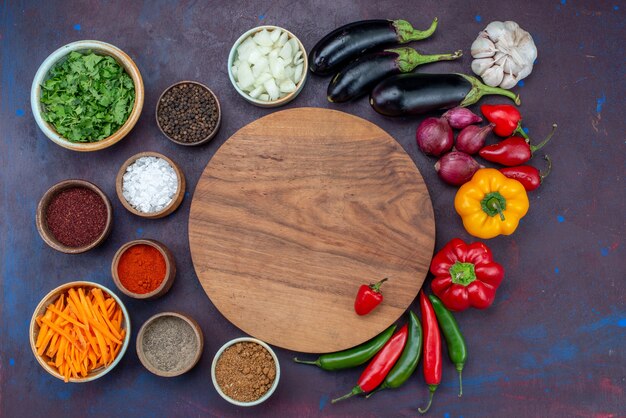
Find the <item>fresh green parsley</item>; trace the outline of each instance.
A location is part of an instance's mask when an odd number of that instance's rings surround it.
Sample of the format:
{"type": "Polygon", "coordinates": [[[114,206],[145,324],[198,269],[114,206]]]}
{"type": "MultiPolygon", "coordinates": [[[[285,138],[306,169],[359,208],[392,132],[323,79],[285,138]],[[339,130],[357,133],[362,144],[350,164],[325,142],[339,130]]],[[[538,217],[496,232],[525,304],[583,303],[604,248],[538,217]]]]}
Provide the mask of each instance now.
{"type": "Polygon", "coordinates": [[[116,132],[127,120],[134,104],[135,98],[134,84],[131,78],[125,71],[112,57],[97,55],[91,52],[84,54],[77,52],[71,52],[66,60],[56,65],[50,70],[49,77],[42,85],[41,103],[43,104],[43,118],[53,126],[60,135],[72,142],[97,142],[116,132]]]}

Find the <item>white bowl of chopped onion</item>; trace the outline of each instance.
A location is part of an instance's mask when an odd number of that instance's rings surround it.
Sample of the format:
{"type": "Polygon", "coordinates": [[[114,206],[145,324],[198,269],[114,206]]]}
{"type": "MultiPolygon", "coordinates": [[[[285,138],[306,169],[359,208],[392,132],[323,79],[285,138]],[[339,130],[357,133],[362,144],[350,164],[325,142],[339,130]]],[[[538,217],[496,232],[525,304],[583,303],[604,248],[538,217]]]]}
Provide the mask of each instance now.
{"type": "Polygon", "coordinates": [[[253,28],[241,35],[232,47],[228,59],[228,72],[230,80],[235,89],[244,99],[253,104],[262,107],[276,107],[286,104],[295,98],[302,89],[307,78],[308,66],[308,59],[306,51],[299,39],[288,30],[273,25],[266,25],[253,28]]]}

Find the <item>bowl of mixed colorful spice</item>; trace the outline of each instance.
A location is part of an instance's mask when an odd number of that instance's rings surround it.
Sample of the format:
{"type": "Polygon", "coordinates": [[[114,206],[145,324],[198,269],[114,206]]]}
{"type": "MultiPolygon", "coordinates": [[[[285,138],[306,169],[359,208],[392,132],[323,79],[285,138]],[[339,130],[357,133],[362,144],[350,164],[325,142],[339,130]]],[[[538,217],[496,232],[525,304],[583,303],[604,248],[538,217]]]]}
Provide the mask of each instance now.
{"type": "Polygon", "coordinates": [[[144,88],[142,78],[138,68],[130,57],[120,49],[108,43],[90,40],[84,40],[68,44],[58,49],[45,59],[36,73],[31,89],[31,107],[36,122],[44,134],[55,143],[65,148],[77,151],[95,151],[111,146],[125,137],[135,125],[140,115],[144,100],[144,88]]]}

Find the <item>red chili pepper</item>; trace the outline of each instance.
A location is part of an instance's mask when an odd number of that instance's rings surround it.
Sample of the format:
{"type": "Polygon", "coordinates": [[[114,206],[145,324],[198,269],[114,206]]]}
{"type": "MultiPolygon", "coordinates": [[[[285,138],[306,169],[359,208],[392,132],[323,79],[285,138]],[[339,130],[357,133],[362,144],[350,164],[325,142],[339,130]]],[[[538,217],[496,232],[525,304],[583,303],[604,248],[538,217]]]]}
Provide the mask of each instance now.
{"type": "Polygon", "coordinates": [[[383,301],[383,295],[380,290],[380,286],[389,279],[386,278],[374,284],[366,285],[361,285],[359,289],[355,300],[354,309],[358,315],[365,315],[372,311],[377,306],[383,301]]]}
{"type": "Polygon", "coordinates": [[[475,242],[469,245],[457,237],[450,241],[433,257],[430,270],[435,277],[431,283],[431,288],[434,294],[439,297],[447,308],[454,311],[463,311],[471,306],[480,309],[489,308],[495,299],[496,291],[504,277],[504,270],[501,265],[493,261],[492,254],[489,248],[481,242],[475,242]]]}
{"type": "Polygon", "coordinates": [[[506,138],[516,133],[528,139],[527,135],[523,130],[521,126],[521,115],[518,109],[514,106],[506,104],[500,105],[482,105],[480,109],[483,114],[488,120],[496,125],[493,131],[496,135],[506,138]]]}
{"type": "Polygon", "coordinates": [[[541,185],[543,181],[550,173],[552,164],[549,156],[545,155],[544,158],[548,163],[548,168],[544,173],[540,172],[536,167],[526,165],[514,167],[506,167],[499,170],[501,172],[507,177],[519,181],[527,191],[532,191],[536,189],[541,185]]]}
{"type": "Polygon", "coordinates": [[[381,384],[400,356],[407,341],[408,335],[408,326],[405,324],[400,330],[396,332],[380,351],[376,355],[371,361],[361,375],[356,385],[351,392],[339,398],[331,400],[332,404],[356,395],[373,391],[377,387],[381,384]]]}
{"type": "Polygon", "coordinates": [[[436,316],[431,303],[422,290],[419,295],[423,326],[424,335],[423,356],[423,368],[425,381],[429,388],[429,400],[425,409],[419,408],[419,412],[423,414],[428,411],[432,403],[434,393],[441,381],[442,373],[442,356],[441,337],[436,316]]]}
{"type": "Polygon", "coordinates": [[[524,138],[518,137],[511,137],[498,143],[483,147],[479,152],[479,155],[486,160],[508,166],[517,166],[523,164],[531,159],[534,152],[546,145],[553,135],[558,125],[554,124],[552,131],[544,141],[535,146],[528,143],[524,138]]]}

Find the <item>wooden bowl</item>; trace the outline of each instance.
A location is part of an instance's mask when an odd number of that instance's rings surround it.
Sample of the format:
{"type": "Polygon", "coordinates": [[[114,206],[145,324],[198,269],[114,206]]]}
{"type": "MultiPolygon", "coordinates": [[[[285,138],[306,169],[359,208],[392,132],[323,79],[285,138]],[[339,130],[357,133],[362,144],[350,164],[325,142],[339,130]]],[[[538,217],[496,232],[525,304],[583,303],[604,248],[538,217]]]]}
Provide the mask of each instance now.
{"type": "Polygon", "coordinates": [[[36,213],[36,223],[39,234],[46,244],[58,251],[69,254],[77,254],[85,252],[100,245],[108,236],[112,228],[113,210],[110,201],[104,192],[94,184],[85,180],[75,179],[70,179],[58,183],[49,188],[39,201],[36,213]],[[70,188],[81,187],[94,191],[101,197],[105,204],[107,211],[107,218],[104,230],[96,240],[90,244],[80,247],[69,247],[59,242],[50,231],[46,222],[46,214],[48,206],[57,193],[70,188]]]}
{"type": "Polygon", "coordinates": [[[166,377],[173,377],[181,375],[192,369],[198,362],[202,354],[204,341],[202,331],[198,323],[191,317],[185,314],[177,312],[163,312],[155,315],[148,319],[142,326],[137,334],[136,343],[136,348],[137,354],[141,362],[146,369],[157,376],[166,377]],[[191,362],[184,367],[178,370],[168,371],[164,371],[157,368],[147,359],[143,349],[143,340],[147,327],[156,320],[166,316],[172,316],[177,317],[183,320],[191,326],[197,339],[198,345],[195,355],[191,362]]]}
{"type": "Polygon", "coordinates": [[[121,203],[127,210],[136,215],[144,218],[155,219],[164,217],[174,212],[180,205],[184,197],[186,183],[184,174],[178,165],[166,156],[156,152],[141,152],[129,158],[123,163],[118,172],[116,179],[116,189],[117,195],[121,203]],[[170,204],[160,211],[149,213],[142,212],[136,209],[127,201],[123,195],[123,177],[128,167],[138,159],[146,156],[162,158],[170,164],[176,173],[178,182],[177,186],[177,191],[170,204]]]}
{"type": "Polygon", "coordinates": [[[47,137],[58,145],[74,151],[97,151],[108,147],[120,141],[130,132],[138,120],[142,110],[144,101],[144,87],[142,78],[138,68],[132,59],[120,49],[108,43],[91,40],[82,40],[70,43],[58,49],[45,59],[39,68],[32,83],[30,99],[33,115],[38,126],[47,137]],[[124,69],[132,79],[135,87],[135,101],[129,117],[119,129],[108,137],[96,142],[83,143],[71,142],[57,133],[54,127],[43,119],[43,111],[40,99],[41,95],[41,86],[46,79],[51,68],[58,63],[64,60],[67,55],[74,51],[81,52],[91,51],[99,55],[105,55],[113,57],[124,69]]]}
{"type": "Polygon", "coordinates": [[[137,299],[155,299],[160,297],[167,293],[171,287],[176,276],[176,267],[174,258],[172,253],[165,245],[158,241],[149,239],[139,239],[128,242],[118,249],[113,258],[111,269],[113,280],[118,289],[127,296],[137,299]],[[118,267],[120,259],[123,253],[131,247],[140,244],[145,244],[157,249],[165,259],[166,271],[165,276],[159,287],[150,292],[142,294],[133,292],[129,290],[121,283],[118,272],[118,267]]]}
{"type": "Polygon", "coordinates": [[[47,294],[36,307],[30,322],[29,335],[30,345],[33,353],[39,364],[51,375],[63,381],[63,376],[53,367],[49,365],[43,357],[37,354],[37,350],[35,345],[40,328],[36,321],[37,316],[41,315],[51,303],[55,302],[58,297],[72,287],[90,287],[98,288],[110,295],[121,308],[123,315],[123,323],[122,327],[126,332],[123,343],[119,353],[112,363],[107,366],[92,370],[87,377],[81,378],[70,378],[69,382],[78,383],[83,383],[95,380],[103,376],[112,370],[120,361],[124,355],[129,344],[131,332],[131,324],[129,315],[127,309],[118,296],[111,291],[106,287],[97,283],[85,281],[77,281],[64,284],[54,289],[47,294]]]}
{"type": "Polygon", "coordinates": [[[221,124],[221,117],[222,113],[220,103],[214,92],[205,85],[199,82],[193,81],[181,81],[172,85],[165,89],[158,99],[155,110],[155,118],[160,131],[171,141],[177,144],[185,146],[197,146],[208,142],[216,136],[221,124]],[[208,91],[214,99],[216,103],[218,115],[217,121],[215,127],[206,137],[199,141],[190,143],[179,141],[169,136],[163,129],[159,121],[158,115],[159,113],[159,106],[164,95],[173,88],[185,84],[194,84],[199,86],[208,91]]]}
{"type": "Polygon", "coordinates": [[[230,403],[239,406],[248,407],[257,405],[262,403],[269,399],[276,389],[278,385],[280,377],[280,366],[277,355],[269,345],[258,339],[250,337],[240,337],[227,342],[218,350],[213,359],[211,367],[211,375],[212,381],[216,390],[221,397],[230,403]],[[217,381],[216,372],[217,362],[224,351],[231,346],[240,342],[252,342],[260,345],[268,351],[274,360],[276,371],[275,377],[271,387],[265,394],[258,399],[250,402],[246,402],[238,401],[230,397],[223,392],[217,381]]]}
{"type": "Polygon", "coordinates": [[[227,70],[231,83],[235,89],[244,99],[250,103],[263,108],[272,108],[284,105],[295,99],[302,90],[306,81],[308,74],[308,54],[301,41],[291,32],[281,27],[272,25],[263,25],[251,29],[247,31],[238,38],[233,45],[230,51],[228,59],[228,66],[227,70]],[[289,39],[295,39],[299,47],[303,54],[303,68],[302,75],[296,86],[296,90],[283,97],[273,101],[264,101],[253,98],[245,92],[239,88],[232,72],[232,67],[237,55],[237,49],[243,41],[249,37],[264,29],[271,30],[280,29],[288,34],[289,39]]]}

